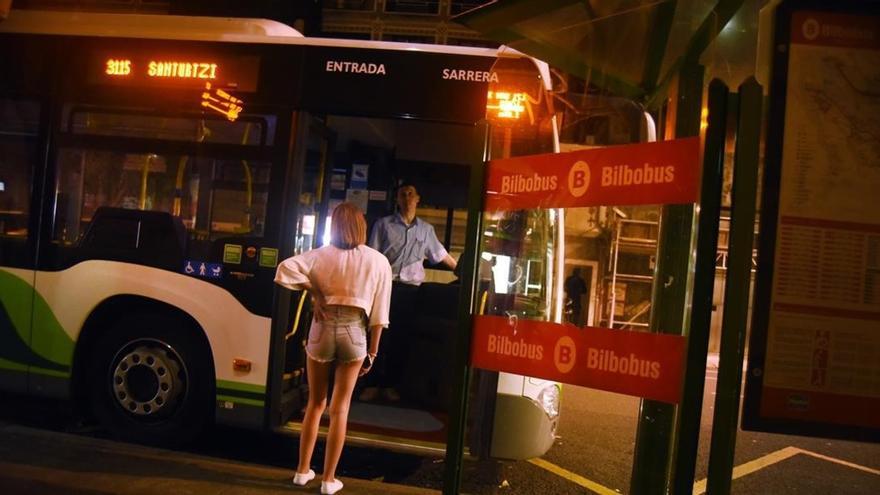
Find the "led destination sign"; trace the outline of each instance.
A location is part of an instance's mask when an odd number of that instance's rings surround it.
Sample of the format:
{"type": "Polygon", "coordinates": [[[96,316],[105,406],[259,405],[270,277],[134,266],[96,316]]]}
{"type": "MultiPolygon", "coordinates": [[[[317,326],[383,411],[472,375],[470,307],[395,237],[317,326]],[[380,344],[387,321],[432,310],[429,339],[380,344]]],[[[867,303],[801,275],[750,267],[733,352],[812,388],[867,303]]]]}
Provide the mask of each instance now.
{"type": "Polygon", "coordinates": [[[258,57],[217,57],[167,56],[108,54],[98,57],[89,77],[90,82],[141,85],[165,85],[203,88],[205,83],[209,82],[215,87],[234,89],[238,91],[255,91],[257,88],[259,61],[258,57]]]}
{"type": "MultiPolygon", "coordinates": [[[[162,78],[216,80],[218,64],[206,62],[161,61],[151,60],[146,63],[146,76],[153,78],[162,78]]],[[[111,59],[106,60],[105,74],[112,76],[129,76],[132,72],[133,62],[129,59],[111,59]]]]}

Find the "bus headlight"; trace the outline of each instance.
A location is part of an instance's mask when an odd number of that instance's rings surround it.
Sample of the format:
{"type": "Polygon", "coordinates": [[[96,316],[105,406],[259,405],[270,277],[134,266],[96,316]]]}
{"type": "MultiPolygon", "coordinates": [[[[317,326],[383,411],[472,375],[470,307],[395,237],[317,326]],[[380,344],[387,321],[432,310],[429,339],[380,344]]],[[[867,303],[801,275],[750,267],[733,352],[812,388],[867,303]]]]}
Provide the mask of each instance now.
{"type": "Polygon", "coordinates": [[[544,388],[537,396],[537,401],[551,420],[555,419],[559,414],[559,410],[560,388],[558,384],[554,384],[544,388]]]}

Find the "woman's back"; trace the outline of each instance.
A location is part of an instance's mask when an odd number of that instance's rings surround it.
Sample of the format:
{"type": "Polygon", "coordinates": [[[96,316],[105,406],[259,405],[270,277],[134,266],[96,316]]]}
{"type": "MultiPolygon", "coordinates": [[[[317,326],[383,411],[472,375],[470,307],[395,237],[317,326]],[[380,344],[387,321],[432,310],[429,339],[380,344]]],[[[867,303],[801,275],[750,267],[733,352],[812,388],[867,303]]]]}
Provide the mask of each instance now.
{"type": "Polygon", "coordinates": [[[351,249],[342,249],[332,245],[328,245],[285,260],[279,266],[276,278],[277,283],[293,289],[298,289],[307,279],[323,297],[325,304],[332,305],[352,306],[362,308],[369,317],[370,325],[388,325],[388,304],[391,288],[391,268],[386,258],[379,252],[365,245],[360,245],[351,249]]]}

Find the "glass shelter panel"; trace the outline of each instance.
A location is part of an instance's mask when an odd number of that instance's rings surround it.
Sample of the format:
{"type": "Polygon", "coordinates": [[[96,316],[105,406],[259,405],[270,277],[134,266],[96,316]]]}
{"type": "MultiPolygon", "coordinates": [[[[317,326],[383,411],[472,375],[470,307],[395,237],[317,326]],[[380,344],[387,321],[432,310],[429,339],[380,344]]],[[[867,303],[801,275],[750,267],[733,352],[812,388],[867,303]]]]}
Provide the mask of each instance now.
{"type": "Polygon", "coordinates": [[[559,227],[557,210],[519,210],[508,212],[487,214],[479,263],[480,292],[478,296],[480,312],[486,314],[514,316],[553,322],[558,316],[561,308],[555,305],[556,297],[554,266],[558,259],[558,243],[559,227]]]}

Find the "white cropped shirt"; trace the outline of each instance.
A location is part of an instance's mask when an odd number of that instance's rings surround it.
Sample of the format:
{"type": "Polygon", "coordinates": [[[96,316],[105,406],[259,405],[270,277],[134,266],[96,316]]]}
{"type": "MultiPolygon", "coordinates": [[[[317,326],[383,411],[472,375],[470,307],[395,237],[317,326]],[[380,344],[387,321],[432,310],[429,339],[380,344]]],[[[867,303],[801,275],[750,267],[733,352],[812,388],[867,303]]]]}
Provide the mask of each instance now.
{"type": "Polygon", "coordinates": [[[302,284],[309,282],[324,298],[325,304],[357,307],[363,309],[368,316],[370,327],[380,325],[387,328],[389,321],[389,312],[392,282],[392,271],[387,258],[379,252],[365,245],[361,245],[351,249],[340,249],[330,244],[284,260],[279,265],[276,272],[275,282],[284,287],[295,290],[303,289],[302,284]]]}

